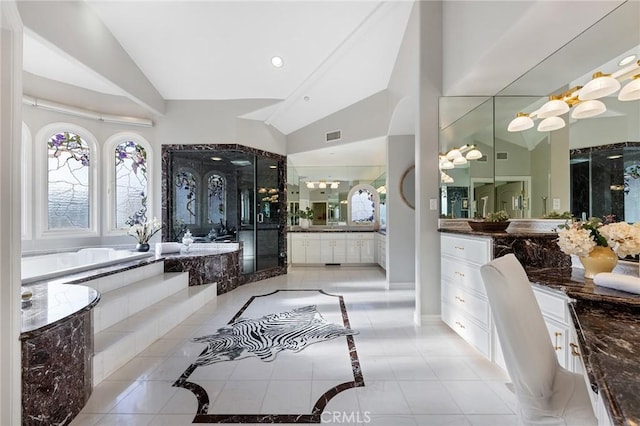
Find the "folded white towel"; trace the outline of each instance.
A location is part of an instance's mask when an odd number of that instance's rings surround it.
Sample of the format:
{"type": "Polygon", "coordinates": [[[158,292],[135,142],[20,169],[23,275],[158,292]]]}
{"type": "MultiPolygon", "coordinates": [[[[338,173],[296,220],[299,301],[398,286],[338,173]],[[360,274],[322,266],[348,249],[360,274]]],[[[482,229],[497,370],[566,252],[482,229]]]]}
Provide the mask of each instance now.
{"type": "Polygon", "coordinates": [[[601,286],[621,290],[627,292],[640,294],[640,277],[635,277],[633,276],[615,273],[597,273],[594,278],[594,284],[601,286]]]}
{"type": "Polygon", "coordinates": [[[161,243],[156,243],[155,250],[156,255],[163,255],[161,254],[180,252],[181,250],[182,245],[180,243],[174,242],[163,242],[161,243]]]}

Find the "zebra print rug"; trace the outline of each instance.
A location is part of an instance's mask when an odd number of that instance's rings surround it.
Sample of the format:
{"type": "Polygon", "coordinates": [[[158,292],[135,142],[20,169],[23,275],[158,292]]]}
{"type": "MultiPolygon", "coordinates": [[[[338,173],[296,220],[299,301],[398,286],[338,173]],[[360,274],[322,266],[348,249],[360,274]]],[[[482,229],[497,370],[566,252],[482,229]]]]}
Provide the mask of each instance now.
{"type": "Polygon", "coordinates": [[[287,350],[295,352],[301,351],[308,345],[344,336],[358,334],[355,330],[348,329],[343,326],[327,322],[318,311],[316,305],[311,305],[284,312],[266,315],[257,319],[245,318],[240,318],[225,327],[218,329],[216,334],[193,338],[192,341],[207,344],[206,348],[194,363],[197,367],[219,362],[240,359],[253,355],[264,361],[273,361],[280,351],[287,350]]]}
{"type": "MultiPolygon", "coordinates": [[[[195,343],[206,344],[205,348],[173,385],[189,390],[195,395],[199,406],[192,423],[320,423],[322,413],[331,399],[344,390],[365,386],[353,336],[359,333],[350,328],[346,307],[342,296],[327,293],[322,290],[298,290],[288,289],[251,297],[229,323],[212,334],[191,339],[195,343]],[[206,382],[197,383],[189,377],[199,368],[223,368],[226,361],[238,362],[244,358],[257,358],[269,365],[282,351],[291,352],[283,362],[288,366],[291,358],[311,345],[327,347],[311,354],[314,364],[322,352],[330,354],[343,353],[342,359],[348,363],[348,370],[341,368],[346,372],[350,371],[351,380],[346,376],[341,380],[324,392],[315,395],[320,397],[308,408],[309,412],[279,413],[258,412],[246,415],[248,409],[239,409],[239,413],[209,413],[211,406],[209,392],[217,393],[216,398],[220,398],[219,390],[213,389],[207,390],[206,382]],[[346,338],[346,346],[331,342],[342,337],[346,338]],[[313,302],[292,309],[291,305],[305,301],[313,302]],[[342,325],[327,321],[328,317],[342,321],[342,325]],[[273,308],[277,313],[264,313],[273,308]],[[278,306],[290,309],[277,311],[278,306]]],[[[340,365],[329,365],[330,370],[339,369],[340,365]]],[[[323,380],[316,375],[314,366],[314,380],[323,380]]],[[[321,355],[319,361],[324,362],[321,355]]]]}

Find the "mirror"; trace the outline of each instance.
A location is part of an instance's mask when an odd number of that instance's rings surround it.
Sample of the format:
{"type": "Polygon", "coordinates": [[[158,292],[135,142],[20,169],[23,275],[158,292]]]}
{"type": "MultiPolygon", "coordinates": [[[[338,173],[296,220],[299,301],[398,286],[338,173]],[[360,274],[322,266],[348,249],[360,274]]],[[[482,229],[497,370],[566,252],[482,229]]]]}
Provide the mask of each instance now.
{"type": "Polygon", "coordinates": [[[400,185],[400,194],[402,199],[411,209],[415,209],[415,166],[410,166],[403,174],[401,178],[400,185]]]}
{"type": "MultiPolygon", "coordinates": [[[[640,101],[619,102],[616,94],[600,99],[608,111],[596,117],[575,120],[570,113],[561,116],[568,123],[565,128],[548,132],[537,132],[538,119],[533,128],[520,132],[508,132],[507,127],[518,112],[530,113],[539,109],[548,99],[549,95],[562,93],[570,88],[585,85],[596,71],[612,73],[621,68],[617,63],[624,57],[634,53],[636,62],[640,57],[640,2],[625,2],[609,14],[505,88],[493,98],[471,97],[445,97],[440,100],[441,129],[440,142],[441,153],[468,141],[453,134],[472,135],[492,132],[486,175],[477,176],[474,169],[480,164],[471,162],[468,171],[461,168],[445,171],[452,181],[441,183],[441,217],[467,217],[482,216],[485,204],[490,209],[505,209],[515,218],[541,218],[553,211],[560,213],[569,210],[579,218],[583,211],[595,211],[594,201],[612,194],[591,194],[589,206],[582,205],[575,212],[572,197],[570,159],[569,151],[599,146],[640,141],[640,101]],[[465,201],[465,187],[469,198],[469,211],[458,208],[465,201]],[[492,104],[495,110],[481,113],[483,103],[492,104]],[[607,36],[616,33],[616,37],[607,36]]],[[[582,181],[580,185],[590,185],[585,191],[593,190],[589,183],[582,181]]]]}

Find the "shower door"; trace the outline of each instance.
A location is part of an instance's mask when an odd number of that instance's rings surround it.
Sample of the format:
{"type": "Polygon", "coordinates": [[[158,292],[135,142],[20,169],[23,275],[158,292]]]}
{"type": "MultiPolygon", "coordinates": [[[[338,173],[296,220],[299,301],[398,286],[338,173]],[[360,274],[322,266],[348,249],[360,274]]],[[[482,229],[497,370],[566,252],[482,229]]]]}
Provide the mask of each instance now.
{"type": "Polygon", "coordinates": [[[282,265],[283,260],[280,256],[281,214],[282,203],[279,199],[281,186],[278,160],[265,157],[256,156],[256,216],[255,220],[256,226],[255,238],[256,256],[256,271],[274,268],[282,265]]]}

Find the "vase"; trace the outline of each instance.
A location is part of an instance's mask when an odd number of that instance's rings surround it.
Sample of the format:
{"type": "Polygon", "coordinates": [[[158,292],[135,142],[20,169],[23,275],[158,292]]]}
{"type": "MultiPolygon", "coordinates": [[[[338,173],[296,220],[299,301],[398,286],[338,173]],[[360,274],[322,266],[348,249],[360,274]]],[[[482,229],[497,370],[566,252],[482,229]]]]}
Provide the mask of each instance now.
{"type": "Polygon", "coordinates": [[[299,224],[302,229],[308,229],[310,224],[310,223],[309,219],[301,218],[300,219],[299,224]]]}
{"type": "Polygon", "coordinates": [[[145,252],[149,251],[150,247],[151,246],[147,243],[139,243],[138,245],[137,243],[135,250],[139,252],[145,252]]]}
{"type": "Polygon", "coordinates": [[[587,256],[579,257],[579,259],[583,266],[585,271],[585,278],[593,279],[596,274],[603,272],[612,272],[618,261],[618,257],[613,250],[609,247],[595,246],[587,256]]]}

